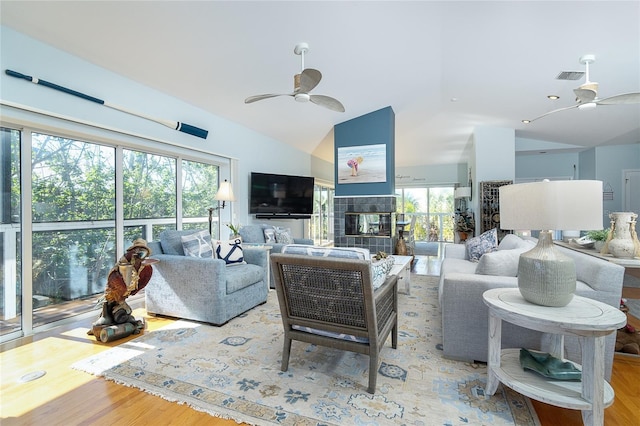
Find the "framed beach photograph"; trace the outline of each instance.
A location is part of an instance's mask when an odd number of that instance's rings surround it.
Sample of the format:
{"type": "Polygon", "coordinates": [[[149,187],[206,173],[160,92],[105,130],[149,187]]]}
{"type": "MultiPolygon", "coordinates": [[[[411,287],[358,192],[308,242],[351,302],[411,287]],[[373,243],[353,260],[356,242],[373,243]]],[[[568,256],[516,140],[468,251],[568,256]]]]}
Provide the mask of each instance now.
{"type": "Polygon", "coordinates": [[[386,182],[386,144],[373,144],[366,145],[343,147],[338,147],[338,163],[337,167],[338,173],[338,184],[386,182]]]}

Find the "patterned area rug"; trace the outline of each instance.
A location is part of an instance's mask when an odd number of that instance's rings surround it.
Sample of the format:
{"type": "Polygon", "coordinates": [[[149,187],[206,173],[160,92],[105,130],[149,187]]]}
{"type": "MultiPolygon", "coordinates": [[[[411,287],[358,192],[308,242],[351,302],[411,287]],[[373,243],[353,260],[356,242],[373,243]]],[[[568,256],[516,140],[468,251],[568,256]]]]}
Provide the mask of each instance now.
{"type": "Polygon", "coordinates": [[[391,349],[390,338],[382,352],[376,395],[366,393],[368,377],[368,356],[293,341],[288,372],[280,371],[283,331],[275,292],[271,291],[267,302],[220,328],[182,320],[76,363],[72,367],[129,386],[133,386],[171,401],[176,401],[216,416],[258,425],[275,424],[288,425],[540,425],[528,399],[501,385],[493,397],[485,397],[486,369],[485,364],[470,364],[444,359],[439,348],[441,341],[440,313],[437,304],[437,278],[412,274],[411,296],[399,294],[399,349],[391,349]]]}

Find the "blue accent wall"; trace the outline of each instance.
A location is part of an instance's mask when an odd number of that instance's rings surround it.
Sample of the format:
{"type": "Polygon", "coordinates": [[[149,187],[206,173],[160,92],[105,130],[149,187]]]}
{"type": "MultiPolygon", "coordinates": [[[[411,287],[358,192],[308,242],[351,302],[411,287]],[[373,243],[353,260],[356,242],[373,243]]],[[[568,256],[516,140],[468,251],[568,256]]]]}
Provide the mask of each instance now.
{"type": "MultiPolygon", "coordinates": [[[[336,183],[335,196],[388,195],[393,195],[395,191],[395,113],[391,107],[384,108],[336,125],[334,129],[334,178],[336,183]],[[378,145],[383,143],[386,147],[386,182],[341,183],[338,176],[339,168],[346,168],[347,164],[340,164],[338,157],[338,149],[346,147],[354,147],[368,145],[378,145]]],[[[366,157],[361,167],[366,168],[366,157]]]]}

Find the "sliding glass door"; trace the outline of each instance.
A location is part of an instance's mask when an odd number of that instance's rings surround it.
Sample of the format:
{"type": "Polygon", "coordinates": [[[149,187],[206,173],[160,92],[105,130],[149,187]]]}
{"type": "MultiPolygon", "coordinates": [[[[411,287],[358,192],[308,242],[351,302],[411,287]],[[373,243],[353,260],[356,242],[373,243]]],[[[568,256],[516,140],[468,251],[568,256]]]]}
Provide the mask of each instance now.
{"type": "Polygon", "coordinates": [[[21,249],[21,198],[20,175],[21,168],[20,159],[21,135],[19,131],[5,128],[0,128],[0,184],[2,188],[2,195],[0,199],[0,212],[1,216],[0,229],[0,261],[2,266],[0,270],[0,323],[2,334],[19,334],[22,328],[22,316],[23,308],[22,304],[21,249]]]}
{"type": "MultiPolygon", "coordinates": [[[[212,163],[87,141],[34,131],[1,128],[0,182],[2,186],[0,236],[1,271],[0,341],[8,340],[36,330],[50,328],[54,323],[95,311],[97,300],[104,291],[108,274],[118,258],[137,237],[157,241],[160,232],[166,229],[208,229],[208,208],[214,205],[215,190],[218,186],[219,165],[212,163]]],[[[219,235],[219,218],[216,212],[212,229],[214,238],[219,235]]],[[[143,298],[142,292],[130,299],[143,298]]]]}
{"type": "Polygon", "coordinates": [[[396,189],[397,205],[397,213],[404,213],[406,222],[411,220],[412,216],[416,217],[414,236],[416,241],[441,242],[452,242],[454,237],[453,226],[454,202],[454,187],[409,187],[396,189]]]}
{"type": "Polygon", "coordinates": [[[334,225],[333,221],[334,213],[334,197],[335,193],[334,189],[328,186],[316,183],[314,187],[314,209],[313,214],[309,223],[309,228],[308,233],[310,238],[314,240],[314,244],[320,246],[332,245],[334,238],[334,225]]]}

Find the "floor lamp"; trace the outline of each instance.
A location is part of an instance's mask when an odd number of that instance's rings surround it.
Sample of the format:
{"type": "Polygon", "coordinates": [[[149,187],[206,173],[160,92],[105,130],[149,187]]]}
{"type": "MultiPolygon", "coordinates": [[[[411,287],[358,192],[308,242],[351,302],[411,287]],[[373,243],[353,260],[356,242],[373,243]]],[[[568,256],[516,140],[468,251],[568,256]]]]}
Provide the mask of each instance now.
{"type": "Polygon", "coordinates": [[[508,185],[499,188],[500,210],[500,228],[508,230],[541,230],[537,245],[531,250],[520,255],[518,267],[518,287],[523,297],[528,301],[539,305],[560,307],[565,306],[572,300],[576,287],[576,272],[574,260],[558,250],[552,240],[552,230],[564,230],[569,229],[590,230],[601,229],[603,222],[603,194],[601,181],[576,180],[566,181],[546,181],[508,185]]]}
{"type": "Polygon", "coordinates": [[[208,208],[209,214],[209,232],[211,236],[212,234],[213,212],[220,209],[224,209],[226,201],[236,201],[232,188],[230,183],[225,179],[220,185],[214,199],[218,201],[218,206],[208,208]],[[220,205],[219,201],[222,201],[222,204],[220,205]]]}

